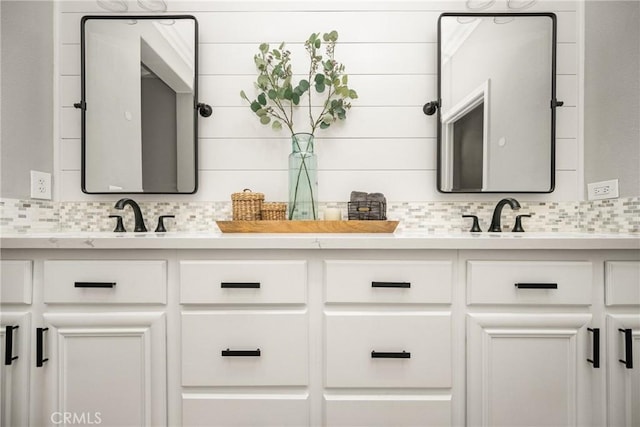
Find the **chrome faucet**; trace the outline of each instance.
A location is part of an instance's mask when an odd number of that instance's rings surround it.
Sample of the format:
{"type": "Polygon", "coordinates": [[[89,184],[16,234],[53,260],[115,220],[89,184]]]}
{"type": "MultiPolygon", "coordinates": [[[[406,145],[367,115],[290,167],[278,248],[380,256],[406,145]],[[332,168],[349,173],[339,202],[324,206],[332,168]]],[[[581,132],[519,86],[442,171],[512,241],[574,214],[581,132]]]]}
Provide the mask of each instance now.
{"type": "Polygon", "coordinates": [[[122,210],[127,205],[131,206],[133,210],[135,221],[135,225],[134,232],[147,232],[145,225],[143,216],[141,210],[139,206],[133,199],[128,198],[124,198],[117,201],[114,207],[115,209],[122,210]]]}
{"type": "Polygon", "coordinates": [[[521,207],[518,201],[512,198],[506,198],[499,201],[496,206],[493,213],[492,220],[491,224],[488,231],[491,232],[501,232],[501,214],[503,207],[508,203],[512,210],[517,210],[521,207]]]}

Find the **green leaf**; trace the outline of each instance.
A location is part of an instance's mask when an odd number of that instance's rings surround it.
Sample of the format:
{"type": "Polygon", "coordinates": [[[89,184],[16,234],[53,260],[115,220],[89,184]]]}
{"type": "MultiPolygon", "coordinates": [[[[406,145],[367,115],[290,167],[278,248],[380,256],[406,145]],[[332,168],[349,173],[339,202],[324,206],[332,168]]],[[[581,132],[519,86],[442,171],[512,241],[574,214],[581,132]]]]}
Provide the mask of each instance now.
{"type": "Polygon", "coordinates": [[[317,83],[315,86],[316,91],[319,93],[320,93],[324,92],[325,88],[325,87],[324,83],[317,83]]]}
{"type": "Polygon", "coordinates": [[[264,125],[268,124],[271,120],[269,116],[265,115],[260,117],[260,123],[264,125]]]}
{"type": "Polygon", "coordinates": [[[269,79],[266,75],[262,74],[258,76],[257,81],[258,86],[262,88],[266,88],[269,83],[269,79]]]}
{"type": "Polygon", "coordinates": [[[272,89],[271,88],[268,92],[268,95],[269,99],[274,100],[277,98],[277,94],[276,90],[272,89]]]}
{"type": "Polygon", "coordinates": [[[285,99],[285,89],[281,87],[282,88],[278,88],[277,93],[277,97],[280,99],[285,99]]]}
{"type": "Polygon", "coordinates": [[[320,126],[321,129],[325,129],[329,127],[331,125],[324,122],[321,122],[319,126],[320,126]]]}
{"type": "Polygon", "coordinates": [[[269,45],[266,43],[262,43],[261,45],[260,43],[259,49],[262,53],[266,54],[267,53],[269,49],[269,45]]]}
{"type": "Polygon", "coordinates": [[[282,42],[279,47],[279,50],[283,50],[285,46],[285,42],[282,42]]]}
{"type": "Polygon", "coordinates": [[[277,59],[281,59],[281,54],[279,50],[275,50],[275,48],[272,53],[273,53],[273,56],[277,59]]]}
{"type": "Polygon", "coordinates": [[[295,104],[293,105],[298,105],[300,101],[300,95],[294,92],[292,94],[292,102],[295,104]]]}
{"type": "Polygon", "coordinates": [[[253,101],[250,106],[251,109],[254,113],[261,109],[261,105],[257,101],[253,101]]]}
{"type": "Polygon", "coordinates": [[[324,84],[325,78],[326,77],[322,74],[316,74],[314,78],[315,83],[318,84],[324,84]]]}
{"type": "Polygon", "coordinates": [[[322,122],[329,124],[333,121],[333,117],[332,115],[327,113],[322,118],[322,122]]]}
{"type": "Polygon", "coordinates": [[[260,104],[264,106],[268,103],[267,102],[266,97],[264,93],[262,93],[258,95],[257,99],[260,104]]]}
{"type": "Polygon", "coordinates": [[[334,42],[338,40],[338,32],[334,30],[329,33],[329,39],[334,42]]]}
{"type": "Polygon", "coordinates": [[[314,47],[317,49],[319,49],[321,46],[321,41],[320,39],[316,39],[314,43],[314,47]]]}
{"type": "Polygon", "coordinates": [[[348,82],[348,75],[343,75],[342,78],[342,84],[346,85],[348,82]]]}
{"type": "Polygon", "coordinates": [[[353,99],[357,99],[358,97],[357,93],[356,92],[356,91],[351,89],[351,90],[347,91],[349,92],[349,98],[353,99]]]}
{"type": "Polygon", "coordinates": [[[267,115],[267,110],[262,108],[255,112],[258,117],[261,117],[267,115]]]}
{"type": "Polygon", "coordinates": [[[275,120],[272,123],[272,129],[275,130],[280,130],[282,129],[282,125],[279,121],[275,120]]]}
{"type": "Polygon", "coordinates": [[[291,87],[287,87],[284,91],[284,99],[288,100],[292,100],[293,91],[292,91],[291,87]]]}
{"type": "Polygon", "coordinates": [[[248,98],[243,90],[241,90],[240,93],[241,98],[247,101],[248,102],[250,102],[248,98]]]}
{"type": "Polygon", "coordinates": [[[329,33],[324,33],[323,36],[323,40],[326,42],[330,41],[329,37],[329,33]]]}
{"type": "Polygon", "coordinates": [[[304,79],[299,82],[299,86],[300,88],[303,92],[309,89],[310,85],[308,81],[304,79]]]}

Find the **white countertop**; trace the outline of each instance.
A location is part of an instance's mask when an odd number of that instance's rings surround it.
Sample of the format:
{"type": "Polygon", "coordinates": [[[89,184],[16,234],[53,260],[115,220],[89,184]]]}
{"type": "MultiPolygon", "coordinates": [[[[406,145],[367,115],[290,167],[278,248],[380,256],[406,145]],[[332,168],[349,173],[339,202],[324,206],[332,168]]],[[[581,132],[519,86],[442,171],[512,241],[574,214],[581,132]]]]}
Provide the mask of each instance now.
{"type": "Polygon", "coordinates": [[[640,249],[640,234],[564,233],[537,233],[533,232],[517,233],[432,233],[414,230],[390,234],[377,233],[369,234],[225,234],[219,232],[118,233],[108,232],[42,233],[3,234],[0,238],[0,248],[5,249],[455,249],[489,249],[493,250],[508,249],[543,249],[640,249]]]}

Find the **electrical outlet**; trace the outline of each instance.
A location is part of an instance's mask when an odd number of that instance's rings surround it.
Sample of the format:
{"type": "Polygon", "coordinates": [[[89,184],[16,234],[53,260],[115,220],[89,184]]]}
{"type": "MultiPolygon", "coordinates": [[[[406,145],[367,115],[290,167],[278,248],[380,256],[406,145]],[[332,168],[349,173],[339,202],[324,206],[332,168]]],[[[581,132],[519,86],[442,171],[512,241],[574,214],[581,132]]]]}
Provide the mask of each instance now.
{"type": "Polygon", "coordinates": [[[588,200],[610,199],[614,199],[619,197],[618,179],[603,181],[599,182],[591,183],[587,185],[588,189],[588,200]]]}
{"type": "Polygon", "coordinates": [[[31,177],[31,198],[36,199],[52,200],[51,181],[51,174],[32,170],[30,171],[31,177]]]}

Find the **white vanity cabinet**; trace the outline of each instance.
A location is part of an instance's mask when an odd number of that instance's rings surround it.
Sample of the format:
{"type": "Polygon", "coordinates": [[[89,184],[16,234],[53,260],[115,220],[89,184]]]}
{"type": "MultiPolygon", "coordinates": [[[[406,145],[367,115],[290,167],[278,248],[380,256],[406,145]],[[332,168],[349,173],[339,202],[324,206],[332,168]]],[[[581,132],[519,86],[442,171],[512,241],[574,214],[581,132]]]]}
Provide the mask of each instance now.
{"type": "Polygon", "coordinates": [[[607,426],[631,427],[640,425],[640,261],[606,261],[605,267],[606,340],[607,376],[606,390],[607,408],[607,426]]]}
{"type": "Polygon", "coordinates": [[[32,310],[32,274],[33,262],[29,260],[1,260],[0,265],[0,403],[0,423],[1,427],[24,426],[29,425],[29,410],[30,398],[29,373],[31,358],[32,332],[31,328],[32,310]]]}
{"type": "Polygon", "coordinates": [[[586,361],[589,339],[588,328],[592,320],[593,266],[591,261],[582,261],[571,255],[543,258],[535,254],[471,254],[463,261],[466,272],[467,302],[467,422],[469,426],[572,426],[589,424],[591,417],[591,365],[586,361]]]}
{"type": "Polygon", "coordinates": [[[324,352],[325,364],[323,397],[325,410],[323,424],[327,426],[451,426],[452,348],[452,316],[451,312],[454,254],[449,252],[416,252],[408,255],[409,260],[396,258],[393,253],[387,253],[388,259],[329,259],[324,262],[324,352]]]}

